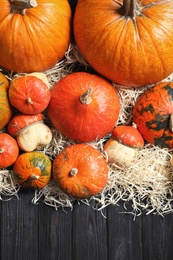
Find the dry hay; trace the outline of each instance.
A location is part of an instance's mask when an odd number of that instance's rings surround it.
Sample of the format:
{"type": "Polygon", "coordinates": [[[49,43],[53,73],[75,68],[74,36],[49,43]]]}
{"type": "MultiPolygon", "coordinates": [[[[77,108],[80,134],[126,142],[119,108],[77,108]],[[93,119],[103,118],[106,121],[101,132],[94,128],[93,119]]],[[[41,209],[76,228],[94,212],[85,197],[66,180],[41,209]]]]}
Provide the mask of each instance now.
{"type": "MultiPolygon", "coordinates": [[[[123,169],[114,164],[108,164],[109,168],[109,179],[107,185],[101,193],[90,199],[95,201],[95,209],[100,211],[109,205],[118,205],[120,200],[124,201],[124,212],[132,213],[136,216],[144,212],[147,214],[154,213],[164,216],[163,215],[173,212],[172,202],[173,198],[172,190],[173,192],[172,169],[170,162],[172,151],[153,146],[153,145],[147,143],[139,153],[137,162],[128,169],[123,169]],[[131,208],[127,210],[128,202],[131,202],[131,208]]],[[[59,79],[67,75],[76,71],[86,71],[89,67],[79,53],[76,46],[71,44],[66,54],[64,59],[53,68],[45,72],[52,87],[59,79]]],[[[32,201],[32,203],[37,204],[41,200],[46,204],[56,209],[70,207],[72,210],[74,199],[61,191],[52,180],[44,189],[35,191],[32,201]]],[[[136,100],[146,89],[152,86],[148,86],[138,89],[127,89],[112,83],[114,87],[117,88],[121,104],[121,111],[118,124],[130,124],[132,120],[131,114],[136,100]]],[[[42,152],[46,154],[52,161],[58,153],[68,146],[75,143],[73,140],[68,139],[56,131],[52,126],[46,117],[46,122],[52,130],[53,136],[52,142],[50,144],[43,148],[42,152]]],[[[19,188],[14,186],[10,171],[6,170],[0,172],[0,194],[11,196],[19,196],[19,188]]],[[[110,135],[109,133],[108,135],[96,142],[89,143],[98,150],[106,157],[103,153],[103,145],[110,135]]],[[[90,200],[82,200],[77,203],[85,203],[90,206],[90,200]]],[[[173,74],[165,80],[173,81],[173,74]]],[[[10,75],[8,74],[9,79],[15,76],[12,72],[10,75]]]]}

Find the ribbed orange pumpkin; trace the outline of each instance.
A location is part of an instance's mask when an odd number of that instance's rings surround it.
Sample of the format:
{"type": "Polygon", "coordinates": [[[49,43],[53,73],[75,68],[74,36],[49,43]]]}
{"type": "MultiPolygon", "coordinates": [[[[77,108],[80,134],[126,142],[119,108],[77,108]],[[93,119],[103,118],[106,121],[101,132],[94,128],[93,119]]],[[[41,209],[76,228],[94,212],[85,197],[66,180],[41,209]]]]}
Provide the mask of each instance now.
{"type": "Polygon", "coordinates": [[[61,59],[62,59],[68,47],[70,41],[71,25],[71,11],[70,6],[67,0],[4,0],[1,1],[0,16],[0,64],[3,68],[17,72],[25,72],[42,71],[50,68],[56,64],[61,59]]]}
{"type": "Polygon", "coordinates": [[[4,133],[0,133],[0,168],[6,168],[12,165],[16,160],[18,156],[19,152],[19,148],[15,139],[8,134],[3,132],[4,133]]]}
{"type": "Polygon", "coordinates": [[[31,152],[20,154],[13,166],[13,174],[15,182],[24,188],[39,189],[43,188],[47,185],[50,180],[51,176],[51,167],[52,167],[50,159],[44,154],[42,152],[34,151],[35,152],[31,152]]]}
{"type": "Polygon", "coordinates": [[[120,111],[120,107],[119,98],[116,90],[109,82],[102,78],[96,75],[83,72],[76,72],[69,75],[63,78],[55,84],[52,90],[50,102],[48,106],[48,115],[52,123],[57,130],[66,136],[74,140],[81,142],[88,142],[98,140],[111,131],[116,124],[118,120],[120,111]]]}
{"type": "Polygon", "coordinates": [[[9,82],[7,78],[0,72],[0,130],[2,130],[7,124],[12,116],[12,110],[8,97],[9,82]]]}
{"type": "Polygon", "coordinates": [[[69,194],[77,199],[84,199],[88,198],[97,194],[104,188],[107,183],[108,177],[108,167],[106,162],[100,152],[91,146],[86,144],[76,144],[68,147],[64,149],[61,153],[57,155],[53,162],[53,178],[57,184],[64,192],[69,194]]]}
{"type": "Polygon", "coordinates": [[[173,31],[172,27],[173,21],[173,1],[154,0],[121,0],[117,1],[111,0],[78,0],[74,18],[74,25],[73,27],[75,39],[81,53],[94,69],[102,75],[115,82],[129,87],[133,86],[137,87],[158,82],[165,78],[173,72],[173,31]]]}
{"type": "Polygon", "coordinates": [[[49,103],[51,95],[50,89],[48,87],[42,80],[34,76],[28,74],[28,75],[16,77],[11,81],[9,89],[9,99],[11,103],[16,109],[22,113],[27,114],[37,114],[43,112],[43,110],[45,110],[49,103]]]}

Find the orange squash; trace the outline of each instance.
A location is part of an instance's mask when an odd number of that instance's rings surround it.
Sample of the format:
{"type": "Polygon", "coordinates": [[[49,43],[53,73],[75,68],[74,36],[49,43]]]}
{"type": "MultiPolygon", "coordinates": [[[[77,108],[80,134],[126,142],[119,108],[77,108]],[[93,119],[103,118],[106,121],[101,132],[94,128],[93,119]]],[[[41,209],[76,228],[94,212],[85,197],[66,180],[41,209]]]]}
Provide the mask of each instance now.
{"type": "Polygon", "coordinates": [[[0,168],[6,168],[12,165],[16,160],[19,154],[19,148],[15,139],[8,134],[3,132],[4,133],[0,133],[0,168]]]}
{"type": "Polygon", "coordinates": [[[140,96],[135,105],[133,111],[133,120],[144,139],[148,142],[161,147],[164,148],[164,147],[173,149],[173,82],[165,82],[163,83],[158,83],[153,87],[146,91],[140,96]]]}
{"type": "Polygon", "coordinates": [[[12,116],[12,108],[9,101],[8,96],[9,82],[8,80],[3,73],[0,72],[0,130],[2,130],[7,124],[12,116]]]}
{"type": "Polygon", "coordinates": [[[60,60],[62,59],[68,47],[70,41],[71,27],[71,9],[67,0],[1,0],[0,17],[0,66],[8,70],[11,70],[17,72],[26,72],[43,71],[52,67],[60,60]]]}
{"type": "Polygon", "coordinates": [[[50,159],[44,154],[41,152],[36,151],[32,152],[29,152],[21,154],[19,156],[15,162],[13,166],[13,175],[15,182],[24,188],[36,189],[40,189],[45,187],[48,183],[50,181],[51,175],[51,169],[52,165],[50,159]]]}
{"type": "Polygon", "coordinates": [[[46,84],[40,79],[34,76],[28,74],[28,75],[17,77],[12,80],[10,84],[9,91],[9,99],[11,103],[16,109],[22,113],[27,114],[37,114],[42,112],[45,110],[49,103],[51,95],[50,90],[46,84]]]}
{"type": "Polygon", "coordinates": [[[135,161],[139,152],[139,150],[143,148],[144,144],[144,140],[142,136],[136,127],[136,125],[132,124],[134,125],[120,125],[114,128],[112,132],[112,135],[104,145],[103,150],[106,154],[108,163],[115,163],[121,167],[125,167],[127,168],[131,166],[135,161]]]}
{"type": "Polygon", "coordinates": [[[74,37],[80,52],[83,56],[94,69],[102,75],[119,84],[130,87],[138,87],[159,82],[173,72],[173,31],[172,27],[173,21],[173,1],[151,0],[121,0],[117,1],[109,0],[78,0],[75,12],[73,25],[74,37]]]}
{"type": "Polygon", "coordinates": [[[65,193],[69,194],[77,199],[85,199],[98,194],[105,186],[107,184],[108,176],[108,167],[106,162],[100,152],[91,146],[86,144],[76,144],[70,146],[66,148],[60,153],[56,157],[53,162],[53,177],[56,183],[65,193]]]}
{"type": "Polygon", "coordinates": [[[118,120],[120,111],[120,107],[119,98],[116,89],[107,81],[101,77],[96,75],[85,72],[76,72],[69,75],[63,78],[55,84],[52,90],[51,94],[51,98],[50,102],[48,106],[48,116],[56,129],[67,137],[80,142],[88,142],[98,140],[111,131],[116,124],[118,120]]]}

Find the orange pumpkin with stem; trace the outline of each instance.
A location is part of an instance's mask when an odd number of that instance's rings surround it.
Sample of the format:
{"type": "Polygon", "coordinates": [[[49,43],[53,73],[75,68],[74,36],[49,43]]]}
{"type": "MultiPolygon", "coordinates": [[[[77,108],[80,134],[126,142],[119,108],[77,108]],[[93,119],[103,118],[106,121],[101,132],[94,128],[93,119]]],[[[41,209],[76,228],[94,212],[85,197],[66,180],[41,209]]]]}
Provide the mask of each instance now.
{"type": "Polygon", "coordinates": [[[77,199],[85,199],[98,194],[105,187],[107,183],[108,177],[108,167],[106,162],[104,158],[98,150],[89,145],[85,144],[77,144],[66,147],[61,153],[59,153],[56,157],[53,162],[53,177],[58,186],[66,193],[69,194],[77,199]]]}
{"type": "Polygon", "coordinates": [[[0,66],[8,70],[11,70],[17,72],[25,72],[44,71],[54,66],[57,62],[63,58],[65,53],[69,46],[71,30],[71,9],[67,0],[1,0],[0,19],[0,66]]]}
{"type": "Polygon", "coordinates": [[[27,114],[37,114],[42,112],[45,110],[49,103],[51,95],[50,90],[48,87],[42,80],[35,76],[28,74],[28,75],[16,77],[11,81],[9,89],[9,99],[11,103],[16,109],[22,113],[27,114]]]}
{"type": "Polygon", "coordinates": [[[1,130],[6,126],[13,114],[11,105],[9,101],[8,96],[9,82],[7,78],[0,72],[0,130],[1,130]]]}
{"type": "Polygon", "coordinates": [[[173,20],[173,1],[151,0],[121,0],[117,1],[109,0],[78,0],[75,12],[73,25],[74,37],[80,52],[83,56],[94,69],[102,75],[111,80],[119,84],[130,87],[138,87],[159,82],[173,72],[173,32],[172,28],[173,20]]]}
{"type": "Polygon", "coordinates": [[[31,152],[20,154],[13,166],[13,175],[15,182],[24,188],[39,189],[43,188],[47,185],[50,180],[51,176],[51,169],[52,165],[50,159],[44,154],[42,152],[34,151],[35,152],[31,152]]]}
{"type": "Polygon", "coordinates": [[[76,72],[69,75],[63,78],[55,84],[52,90],[51,94],[51,98],[50,102],[48,106],[48,116],[56,129],[67,137],[80,142],[88,142],[100,139],[105,135],[111,131],[116,124],[118,120],[120,111],[120,107],[119,98],[116,89],[107,81],[101,77],[96,75],[84,72],[76,72]]]}
{"type": "Polygon", "coordinates": [[[12,165],[16,160],[19,154],[19,148],[15,139],[8,134],[3,132],[4,133],[0,133],[0,168],[6,168],[12,165]]]}

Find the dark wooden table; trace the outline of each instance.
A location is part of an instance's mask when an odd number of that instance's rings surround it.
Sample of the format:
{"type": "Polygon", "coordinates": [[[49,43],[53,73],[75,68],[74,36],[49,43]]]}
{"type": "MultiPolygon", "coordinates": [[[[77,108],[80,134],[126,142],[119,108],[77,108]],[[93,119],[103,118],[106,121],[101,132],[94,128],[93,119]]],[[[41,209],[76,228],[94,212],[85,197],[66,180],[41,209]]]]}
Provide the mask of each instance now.
{"type": "Polygon", "coordinates": [[[75,202],[73,210],[67,209],[65,213],[62,209],[56,210],[40,201],[36,206],[30,202],[33,197],[33,192],[19,192],[19,200],[15,197],[8,201],[1,201],[0,206],[1,245],[0,250],[0,259],[3,260],[173,260],[173,214],[163,217],[151,214],[147,216],[143,214],[134,220],[134,216],[120,212],[124,211],[122,202],[119,206],[109,206],[101,213],[93,209],[94,205],[88,206],[83,204],[79,205],[75,202]]]}

